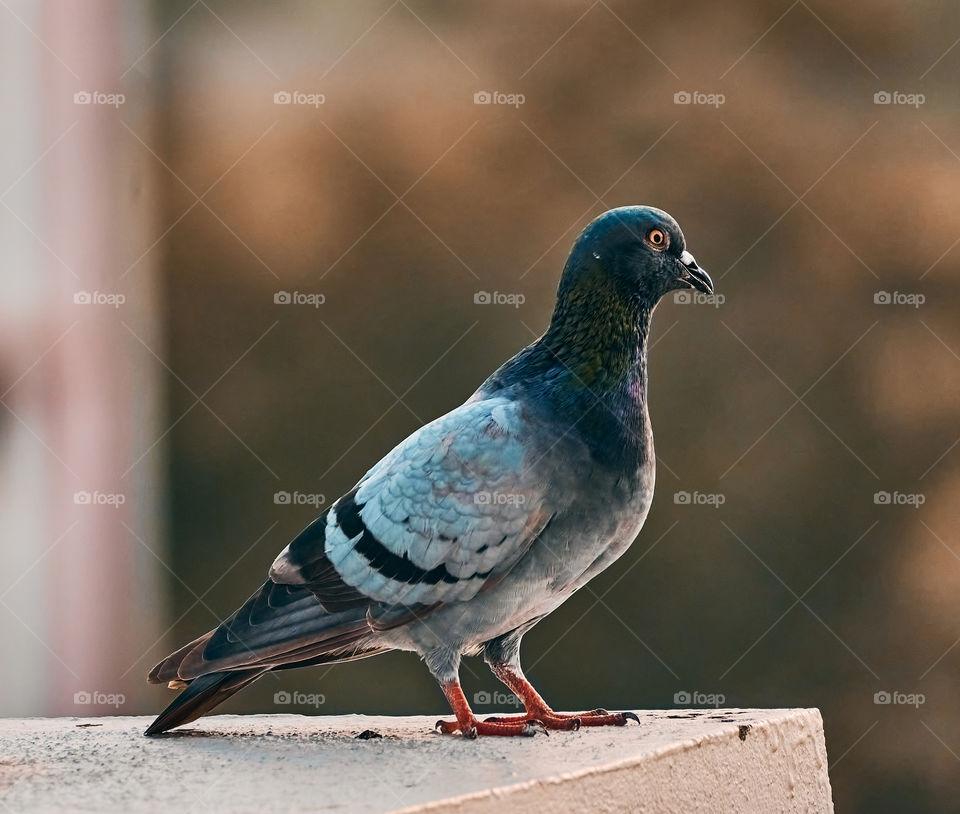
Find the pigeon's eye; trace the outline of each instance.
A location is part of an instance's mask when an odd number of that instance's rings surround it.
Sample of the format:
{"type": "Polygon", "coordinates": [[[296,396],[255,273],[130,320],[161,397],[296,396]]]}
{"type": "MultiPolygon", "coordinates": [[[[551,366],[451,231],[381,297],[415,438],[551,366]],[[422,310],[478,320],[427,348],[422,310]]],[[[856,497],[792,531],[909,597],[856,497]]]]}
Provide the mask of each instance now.
{"type": "Polygon", "coordinates": [[[662,229],[654,228],[649,231],[646,236],[647,242],[654,248],[658,250],[662,250],[666,248],[668,244],[668,236],[662,229]]]}

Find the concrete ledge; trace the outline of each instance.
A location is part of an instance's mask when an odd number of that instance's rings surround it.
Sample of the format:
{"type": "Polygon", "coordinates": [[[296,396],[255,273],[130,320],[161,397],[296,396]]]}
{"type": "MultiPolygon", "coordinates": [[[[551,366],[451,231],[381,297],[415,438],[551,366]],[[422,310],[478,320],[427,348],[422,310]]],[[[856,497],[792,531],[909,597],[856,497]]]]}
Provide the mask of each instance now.
{"type": "Polygon", "coordinates": [[[283,811],[421,812],[465,814],[556,811],[761,813],[833,811],[821,717],[817,709],[785,710],[694,710],[638,711],[642,724],[526,738],[483,738],[473,741],[433,734],[434,717],[213,716],[159,738],[147,739],[141,734],[151,719],[144,717],[29,719],[0,719],[0,808],[17,812],[64,811],[130,812],[167,811],[253,812],[283,811]],[[356,736],[368,730],[383,736],[364,740],[356,736]]]}

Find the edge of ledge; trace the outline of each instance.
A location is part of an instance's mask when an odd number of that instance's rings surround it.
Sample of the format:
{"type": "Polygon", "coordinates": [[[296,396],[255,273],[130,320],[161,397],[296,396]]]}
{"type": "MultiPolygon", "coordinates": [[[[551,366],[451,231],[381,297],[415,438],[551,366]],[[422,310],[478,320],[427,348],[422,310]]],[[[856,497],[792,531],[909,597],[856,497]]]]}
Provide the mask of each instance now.
{"type": "MultiPolygon", "coordinates": [[[[726,745],[732,735],[743,742],[752,734],[769,733],[784,725],[797,724],[814,740],[814,749],[821,761],[823,790],[826,796],[825,805],[817,809],[825,814],[834,814],[832,792],[827,771],[827,757],[822,717],[819,708],[789,708],[781,714],[759,723],[746,725],[746,733],[740,725],[730,724],[730,729],[689,738],[605,764],[567,772],[552,776],[521,781],[392,810],[389,814],[477,814],[508,804],[508,811],[521,813],[542,811],[545,804],[542,793],[560,792],[569,796],[570,787],[586,781],[605,778],[609,775],[628,774],[634,769],[711,746],[726,745]]],[[[588,790],[587,796],[591,796],[600,810],[638,812],[648,810],[636,808],[633,801],[600,800],[588,790]]],[[[781,737],[779,747],[784,747],[781,737]]]]}

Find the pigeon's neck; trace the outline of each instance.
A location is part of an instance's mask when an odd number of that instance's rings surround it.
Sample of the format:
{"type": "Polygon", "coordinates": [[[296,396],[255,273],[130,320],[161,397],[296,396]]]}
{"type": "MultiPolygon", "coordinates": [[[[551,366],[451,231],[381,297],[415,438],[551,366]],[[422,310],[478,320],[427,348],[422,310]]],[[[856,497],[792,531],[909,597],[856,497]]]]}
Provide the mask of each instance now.
{"type": "Polygon", "coordinates": [[[643,465],[652,458],[652,437],[647,406],[647,342],[653,307],[639,298],[624,296],[606,274],[597,269],[596,273],[586,272],[568,290],[561,290],[549,330],[530,349],[546,369],[546,379],[551,382],[546,395],[555,408],[593,448],[598,457],[612,464],[629,470],[643,465]]]}
{"type": "Polygon", "coordinates": [[[646,400],[646,349],[652,310],[638,299],[623,296],[599,269],[595,276],[587,273],[572,290],[561,292],[549,329],[537,344],[572,375],[567,383],[568,388],[589,390],[601,398],[646,400]]]}

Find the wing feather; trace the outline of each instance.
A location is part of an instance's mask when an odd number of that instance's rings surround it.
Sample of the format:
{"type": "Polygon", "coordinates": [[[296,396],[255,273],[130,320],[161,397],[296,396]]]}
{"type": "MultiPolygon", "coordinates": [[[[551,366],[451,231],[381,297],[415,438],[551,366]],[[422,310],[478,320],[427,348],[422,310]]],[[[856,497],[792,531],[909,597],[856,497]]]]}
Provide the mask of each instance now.
{"type": "Polygon", "coordinates": [[[270,573],[273,580],[302,585],[309,583],[309,563],[321,556],[347,587],[383,606],[421,607],[471,599],[491,579],[497,580],[516,563],[556,511],[548,499],[533,440],[535,430],[516,401],[499,397],[469,402],[421,428],[394,449],[326,513],[322,549],[317,537],[298,545],[296,541],[279,555],[270,573]]]}
{"type": "Polygon", "coordinates": [[[498,397],[471,401],[419,429],[389,453],[352,490],[298,535],[274,561],[268,582],[222,625],[168,657],[151,672],[151,681],[188,680],[216,671],[281,666],[306,660],[325,661],[355,658],[376,649],[375,634],[424,616],[446,603],[469,600],[485,587],[501,581],[560,509],[553,494],[548,497],[539,452],[547,443],[514,400],[498,397]]]}

